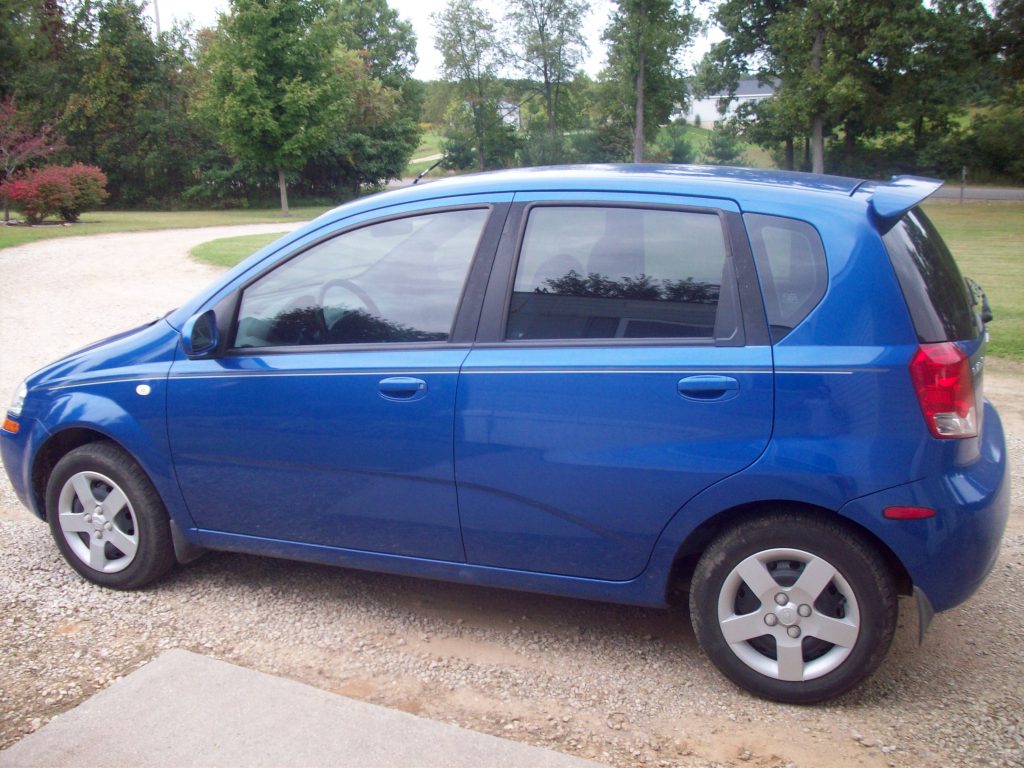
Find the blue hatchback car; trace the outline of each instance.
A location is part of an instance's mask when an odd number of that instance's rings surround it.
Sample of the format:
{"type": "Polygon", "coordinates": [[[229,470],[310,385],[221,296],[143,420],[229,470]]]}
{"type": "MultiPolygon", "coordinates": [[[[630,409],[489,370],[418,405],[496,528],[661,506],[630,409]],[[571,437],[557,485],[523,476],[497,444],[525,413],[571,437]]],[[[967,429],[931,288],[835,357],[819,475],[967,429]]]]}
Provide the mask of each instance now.
{"type": "Polygon", "coordinates": [[[1009,509],[1004,437],[998,414],[982,396],[987,310],[918,206],[940,183],[900,177],[889,183],[740,169],[642,165],[519,170],[458,178],[369,197],[341,206],[260,251],[166,318],[88,347],[30,376],[6,414],[0,442],[4,465],[21,500],[49,525],[62,556],[87,580],[112,588],[138,588],[209,548],[645,606],[665,606],[672,588],[688,587],[691,619],[701,647],[730,680],[759,695],[788,702],[815,702],[846,692],[877,668],[893,638],[899,593],[916,597],[922,634],[931,616],[970,597],[993,566],[1009,509]]]}

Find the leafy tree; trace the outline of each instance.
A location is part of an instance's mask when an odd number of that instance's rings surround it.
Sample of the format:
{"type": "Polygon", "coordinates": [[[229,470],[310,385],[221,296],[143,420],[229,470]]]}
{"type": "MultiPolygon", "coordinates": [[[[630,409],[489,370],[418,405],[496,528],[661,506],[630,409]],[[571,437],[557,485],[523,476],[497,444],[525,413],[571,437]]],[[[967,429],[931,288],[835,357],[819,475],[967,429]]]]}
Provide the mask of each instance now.
{"type": "Polygon", "coordinates": [[[451,127],[448,146],[471,138],[475,146],[476,164],[480,170],[502,164],[501,158],[492,157],[492,152],[508,144],[507,130],[498,111],[500,88],[499,73],[507,58],[505,46],[495,29],[495,23],[488,13],[472,0],[449,0],[444,10],[432,16],[435,27],[435,45],[443,57],[443,73],[446,78],[459,83],[456,97],[465,107],[454,105],[449,111],[451,127]]]}
{"type": "Polygon", "coordinates": [[[416,38],[409,22],[401,20],[385,0],[342,0],[336,13],[342,41],[350,53],[336,53],[354,99],[344,130],[338,132],[308,163],[302,174],[304,180],[313,181],[316,188],[330,188],[343,197],[354,197],[362,184],[376,185],[389,178],[399,178],[419,143],[420,131],[418,122],[423,100],[423,88],[410,75],[416,63],[416,38]]]}
{"type": "Polygon", "coordinates": [[[841,132],[847,161],[853,156],[861,139],[877,136],[899,124],[910,124],[917,146],[922,146],[929,131],[941,131],[972,89],[983,57],[984,6],[973,0],[942,0],[926,5],[920,0],[881,0],[872,4],[853,0],[724,0],[714,13],[727,38],[713,47],[701,71],[706,85],[736,83],[743,73],[753,73],[761,82],[780,81],[776,95],[747,113],[773,124],[759,129],[758,141],[787,141],[787,165],[793,157],[793,136],[810,135],[812,171],[823,172],[826,138],[834,129],[841,132]]]}
{"type": "Polygon", "coordinates": [[[1024,0],[999,0],[996,4],[996,12],[993,30],[996,45],[1002,56],[1004,79],[1010,83],[1018,83],[1024,80],[1024,0]]]}
{"type": "Polygon", "coordinates": [[[714,165],[733,165],[742,162],[743,148],[736,126],[729,122],[717,122],[702,152],[701,158],[703,162],[714,165]]]}
{"type": "Polygon", "coordinates": [[[158,205],[173,201],[191,181],[191,172],[213,139],[190,114],[197,73],[191,58],[192,44],[187,30],[177,29],[153,39],[140,3],[130,0],[107,0],[95,10],[94,23],[83,17],[85,27],[95,26],[93,41],[79,54],[84,66],[81,76],[70,96],[60,125],[73,158],[102,167],[108,175],[112,200],[121,205],[158,205]]]}
{"type": "MultiPolygon", "coordinates": [[[[64,140],[50,124],[44,124],[38,128],[33,127],[25,113],[19,110],[14,95],[9,95],[0,102],[0,184],[12,179],[16,172],[38,159],[48,157],[64,148],[64,140]]],[[[3,219],[5,223],[9,221],[8,199],[3,195],[3,219]]]]}
{"type": "Polygon", "coordinates": [[[661,162],[667,162],[677,164],[685,164],[694,161],[694,151],[687,138],[687,127],[685,123],[670,123],[659,131],[654,143],[651,159],[661,162]]]}
{"type": "Polygon", "coordinates": [[[331,25],[324,0],[231,0],[229,14],[222,15],[217,33],[202,61],[211,74],[204,98],[203,111],[215,126],[221,141],[238,158],[256,167],[276,171],[282,211],[288,212],[286,173],[301,169],[305,163],[341,131],[354,105],[347,71],[335,53],[338,40],[336,25],[331,25]]]}
{"type": "Polygon", "coordinates": [[[630,126],[633,136],[633,162],[643,162],[645,141],[652,140],[659,125],[665,123],[673,109],[682,98],[679,55],[692,41],[701,26],[688,0],[619,0],[611,21],[603,34],[608,44],[608,65],[602,78],[606,95],[614,113],[608,116],[630,126]]]}
{"type": "Polygon", "coordinates": [[[399,18],[398,13],[388,5],[387,0],[341,0],[337,13],[341,24],[341,41],[346,48],[355,51],[363,51],[368,62],[371,75],[389,87],[401,88],[410,77],[417,63],[416,46],[416,37],[411,23],[399,18]]]}
{"type": "Polygon", "coordinates": [[[516,63],[543,99],[549,145],[556,143],[563,93],[566,85],[582,61],[585,42],[582,35],[583,22],[589,11],[589,4],[584,0],[509,0],[507,16],[510,22],[514,41],[516,63]]]}

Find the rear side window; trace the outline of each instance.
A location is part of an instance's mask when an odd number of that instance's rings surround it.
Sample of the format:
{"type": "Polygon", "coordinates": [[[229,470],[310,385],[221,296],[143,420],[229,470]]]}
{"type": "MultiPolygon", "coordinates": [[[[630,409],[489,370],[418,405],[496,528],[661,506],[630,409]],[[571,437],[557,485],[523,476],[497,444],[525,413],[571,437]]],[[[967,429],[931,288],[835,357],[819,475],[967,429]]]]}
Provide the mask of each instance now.
{"type": "Polygon", "coordinates": [[[919,340],[923,343],[964,340],[976,338],[981,330],[972,308],[972,298],[950,251],[928,218],[918,207],[906,214],[883,238],[910,312],[919,340]]]}
{"type": "Polygon", "coordinates": [[[801,322],[820,301],[825,294],[828,278],[824,249],[817,231],[807,222],[759,214],[746,214],[744,218],[761,284],[773,343],[779,341],[801,322]]]}
{"type": "Polygon", "coordinates": [[[718,214],[671,210],[588,206],[533,207],[528,216],[509,309],[506,331],[507,340],[581,339],[720,338],[735,333],[735,287],[722,224],[718,214]]]}

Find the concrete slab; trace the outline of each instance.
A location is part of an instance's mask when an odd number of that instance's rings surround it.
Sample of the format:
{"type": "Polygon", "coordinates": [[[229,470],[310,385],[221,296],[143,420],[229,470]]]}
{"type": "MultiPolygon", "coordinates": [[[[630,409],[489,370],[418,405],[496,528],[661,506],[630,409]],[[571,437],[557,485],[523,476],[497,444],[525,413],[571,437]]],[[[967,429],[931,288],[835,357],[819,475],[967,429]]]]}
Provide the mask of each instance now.
{"type": "Polygon", "coordinates": [[[246,669],[180,650],[169,651],[0,753],[0,768],[28,766],[130,766],[134,768],[180,768],[184,766],[330,766],[334,768],[463,768],[528,766],[532,768],[599,768],[599,764],[339,696],[303,684],[246,669]]]}

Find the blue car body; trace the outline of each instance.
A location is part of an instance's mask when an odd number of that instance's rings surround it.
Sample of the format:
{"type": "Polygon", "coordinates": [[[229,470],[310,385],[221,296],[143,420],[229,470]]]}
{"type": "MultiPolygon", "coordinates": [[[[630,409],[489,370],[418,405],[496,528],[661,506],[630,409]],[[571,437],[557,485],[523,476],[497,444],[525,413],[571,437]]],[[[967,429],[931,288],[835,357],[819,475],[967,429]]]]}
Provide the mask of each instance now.
{"type": "Polygon", "coordinates": [[[953,608],[977,588],[994,563],[1009,507],[1003,430],[995,409],[980,397],[985,333],[953,340],[970,362],[979,399],[979,434],[961,439],[936,439],[926,423],[907,368],[923,340],[882,236],[937,185],[917,179],[878,184],[828,176],[676,166],[611,166],[513,171],[451,179],[360,199],[335,209],[256,253],[168,317],[70,355],[30,376],[16,431],[0,432],[3,462],[21,500],[44,518],[46,477],[63,452],[100,438],[115,442],[144,469],[173,521],[179,552],[188,545],[647,606],[665,605],[671,579],[694,560],[719,528],[764,509],[793,508],[846,519],[877,546],[901,588],[935,610],[953,608]],[[509,329],[511,285],[525,221],[535,212],[590,207],[700,213],[720,221],[732,266],[733,335],[697,343],[668,338],[516,341],[509,329]],[[197,318],[214,309],[220,346],[232,334],[239,293],[294,255],[368,223],[448,210],[479,210],[485,219],[450,334],[442,341],[249,348],[189,356],[186,342],[197,318]],[[779,333],[766,318],[764,281],[750,256],[752,216],[806,223],[821,239],[827,273],[796,325],[779,333]],[[883,513],[894,506],[935,510],[925,519],[893,519],[883,513]]]}

